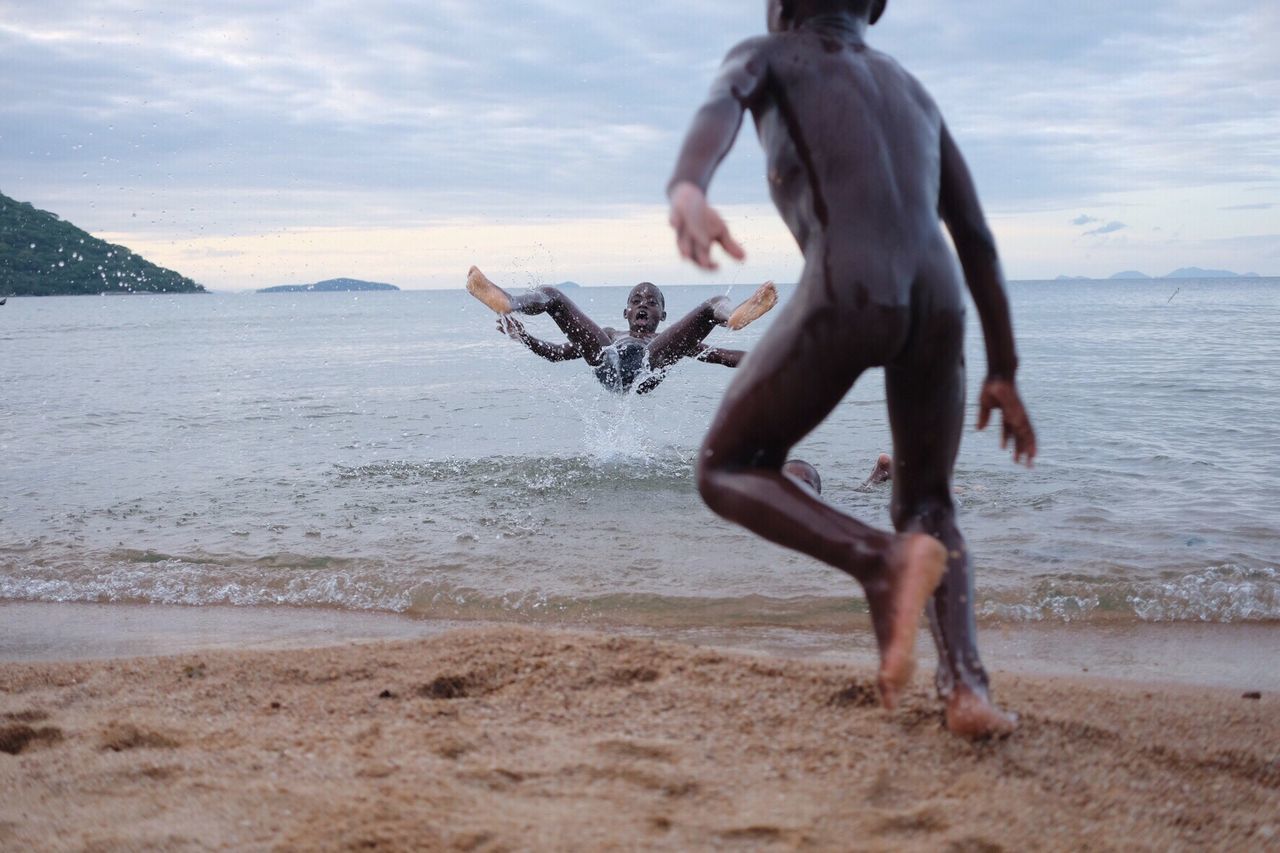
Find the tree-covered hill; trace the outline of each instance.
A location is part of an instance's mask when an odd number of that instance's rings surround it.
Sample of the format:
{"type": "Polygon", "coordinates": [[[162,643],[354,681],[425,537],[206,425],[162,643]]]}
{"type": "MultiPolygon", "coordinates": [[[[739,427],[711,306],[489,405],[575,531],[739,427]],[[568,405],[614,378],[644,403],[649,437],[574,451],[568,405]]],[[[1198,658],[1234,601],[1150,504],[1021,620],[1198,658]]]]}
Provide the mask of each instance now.
{"type": "Polygon", "coordinates": [[[190,279],[149,262],[122,246],[110,244],[60,219],[57,215],[34,208],[31,204],[14,200],[0,193],[0,296],[52,295],[149,292],[154,293],[204,293],[205,289],[190,279]]]}

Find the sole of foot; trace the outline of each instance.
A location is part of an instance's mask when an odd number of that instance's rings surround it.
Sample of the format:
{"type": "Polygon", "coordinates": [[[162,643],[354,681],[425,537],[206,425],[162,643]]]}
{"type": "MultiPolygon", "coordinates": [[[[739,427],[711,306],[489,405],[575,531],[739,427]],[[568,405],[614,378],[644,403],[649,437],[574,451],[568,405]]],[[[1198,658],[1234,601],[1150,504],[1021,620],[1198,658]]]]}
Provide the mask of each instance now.
{"type": "Polygon", "coordinates": [[[472,266],[468,273],[466,287],[468,292],[492,310],[500,314],[507,314],[511,312],[511,303],[509,295],[485,276],[477,267],[472,266]]]}
{"type": "Polygon", "coordinates": [[[745,301],[734,310],[726,322],[726,327],[732,330],[740,330],[761,317],[775,306],[778,300],[776,288],[772,281],[768,281],[763,284],[745,301]]]}
{"type": "Polygon", "coordinates": [[[945,575],[947,554],[944,546],[930,535],[916,533],[904,535],[890,560],[890,573],[893,578],[891,596],[892,620],[888,639],[881,651],[881,661],[878,682],[883,706],[891,711],[896,706],[901,694],[913,676],[916,664],[915,643],[924,606],[945,575]]]}
{"type": "Polygon", "coordinates": [[[971,691],[958,689],[947,699],[946,710],[946,726],[949,731],[959,736],[975,740],[1009,735],[1017,728],[1017,716],[1002,711],[993,705],[988,698],[971,691]]]}

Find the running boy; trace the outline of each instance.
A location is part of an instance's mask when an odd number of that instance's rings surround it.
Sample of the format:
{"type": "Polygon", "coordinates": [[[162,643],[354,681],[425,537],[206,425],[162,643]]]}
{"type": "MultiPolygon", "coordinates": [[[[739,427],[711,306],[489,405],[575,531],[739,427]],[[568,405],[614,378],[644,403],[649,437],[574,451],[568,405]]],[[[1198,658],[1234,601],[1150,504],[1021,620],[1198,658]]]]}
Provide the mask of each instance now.
{"type": "Polygon", "coordinates": [[[974,737],[1009,732],[1015,720],[992,705],[976,644],[969,556],[955,520],[951,484],[964,410],[963,293],[938,217],[949,229],[984,331],[988,367],[979,402],[978,429],[985,427],[993,408],[1003,412],[1002,446],[1012,439],[1014,460],[1032,462],[1037,442],[1014,383],[1017,361],[1002,272],[967,168],[928,92],[892,59],[867,47],[864,33],[883,13],[886,0],[770,0],[767,35],[741,43],[730,52],[685,141],[668,192],[680,254],[710,269],[713,242],[737,258],[744,254],[704,195],[714,171],[733,143],[744,114],[750,110],[767,157],[771,197],[803,252],[806,264],[796,293],[736,376],[706,437],[698,470],[699,491],[713,510],[779,544],[797,549],[847,572],[864,587],[881,656],[879,683],[883,704],[892,709],[912,675],[919,615],[926,602],[940,657],[937,681],[951,732],[974,737]],[[789,449],[824,419],[864,370],[883,365],[894,450],[892,516],[897,534],[873,528],[836,509],[781,470],[789,449]]]}

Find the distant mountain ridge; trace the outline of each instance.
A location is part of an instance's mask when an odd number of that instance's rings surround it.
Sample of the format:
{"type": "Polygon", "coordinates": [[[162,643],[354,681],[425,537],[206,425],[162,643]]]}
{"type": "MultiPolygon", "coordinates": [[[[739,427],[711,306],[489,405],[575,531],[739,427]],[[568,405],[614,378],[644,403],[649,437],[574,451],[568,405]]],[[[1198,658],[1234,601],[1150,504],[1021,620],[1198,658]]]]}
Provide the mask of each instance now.
{"type": "Polygon", "coordinates": [[[1241,274],[1226,270],[1204,269],[1192,266],[1177,269],[1163,276],[1167,278],[1224,278],[1247,277],[1260,277],[1255,271],[1241,274]]]}
{"type": "MultiPolygon", "coordinates": [[[[1153,278],[1174,279],[1207,279],[1230,278],[1256,278],[1260,277],[1257,272],[1239,273],[1227,270],[1205,269],[1193,266],[1176,269],[1164,275],[1154,277],[1137,270],[1128,270],[1115,273],[1108,277],[1108,280],[1149,280],[1153,278]]],[[[1093,280],[1086,276],[1077,276],[1057,275],[1056,280],[1060,281],[1083,280],[1093,280]]]]}
{"type": "Polygon", "coordinates": [[[371,282],[346,277],[325,280],[311,284],[282,285],[259,289],[257,293],[335,292],[370,291],[400,291],[399,287],[387,283],[371,282]]]}
{"type": "Polygon", "coordinates": [[[206,293],[205,289],[191,279],[146,260],[125,247],[108,243],[61,219],[55,214],[0,194],[0,296],[80,295],[106,293],[206,293]]]}

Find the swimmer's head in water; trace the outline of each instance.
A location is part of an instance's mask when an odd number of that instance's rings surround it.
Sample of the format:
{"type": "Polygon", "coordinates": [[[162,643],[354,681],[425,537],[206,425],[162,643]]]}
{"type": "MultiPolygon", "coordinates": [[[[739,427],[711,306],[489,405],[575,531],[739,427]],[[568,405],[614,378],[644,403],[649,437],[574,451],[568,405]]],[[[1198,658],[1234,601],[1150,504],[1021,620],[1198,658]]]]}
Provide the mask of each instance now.
{"type": "Polygon", "coordinates": [[[808,485],[815,492],[820,494],[822,489],[820,475],[814,466],[804,460],[794,459],[785,462],[781,468],[784,473],[808,485]]]}
{"type": "Polygon", "coordinates": [[[791,28],[798,17],[806,17],[817,14],[828,14],[838,12],[847,12],[857,15],[866,15],[869,23],[874,25],[884,13],[887,0],[768,0],[767,11],[768,31],[773,32],[782,32],[791,28]]]}
{"type": "Polygon", "coordinates": [[[660,289],[652,283],[642,282],[634,287],[629,294],[622,316],[628,321],[631,332],[654,332],[662,320],[666,319],[665,299],[660,289]]]}

